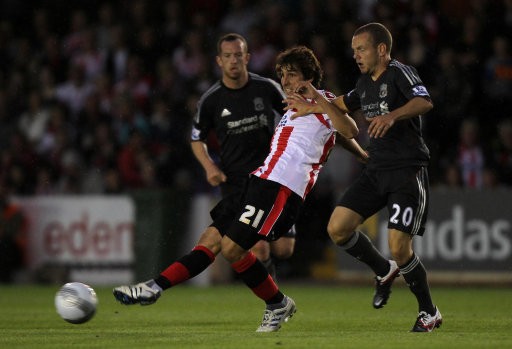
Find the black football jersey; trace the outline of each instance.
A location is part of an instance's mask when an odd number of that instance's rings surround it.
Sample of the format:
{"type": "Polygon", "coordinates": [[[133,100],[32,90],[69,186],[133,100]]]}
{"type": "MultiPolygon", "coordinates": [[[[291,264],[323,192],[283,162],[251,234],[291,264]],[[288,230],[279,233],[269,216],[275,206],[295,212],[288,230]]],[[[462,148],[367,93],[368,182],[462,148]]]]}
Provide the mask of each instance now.
{"type": "MultiPolygon", "coordinates": [[[[375,82],[368,73],[361,75],[356,84],[356,88],[344,96],[344,103],[350,111],[361,109],[365,117],[370,119],[376,116],[385,114],[404,105],[412,98],[419,97],[430,99],[430,96],[414,67],[402,64],[396,60],[391,60],[387,68],[375,82]]],[[[367,166],[372,169],[393,169],[410,166],[427,166],[429,159],[429,151],[422,137],[422,115],[397,121],[393,125],[382,138],[370,138],[368,149],[370,159],[367,166]]]]}
{"type": "Polygon", "coordinates": [[[191,141],[205,141],[210,131],[214,130],[220,145],[220,167],[226,174],[228,178],[246,176],[262,164],[270,149],[270,144],[274,129],[275,118],[282,115],[284,106],[282,101],[285,97],[279,85],[273,80],[250,73],[248,83],[241,89],[231,89],[227,87],[220,80],[216,83],[200,97],[191,135],[191,141]]]}

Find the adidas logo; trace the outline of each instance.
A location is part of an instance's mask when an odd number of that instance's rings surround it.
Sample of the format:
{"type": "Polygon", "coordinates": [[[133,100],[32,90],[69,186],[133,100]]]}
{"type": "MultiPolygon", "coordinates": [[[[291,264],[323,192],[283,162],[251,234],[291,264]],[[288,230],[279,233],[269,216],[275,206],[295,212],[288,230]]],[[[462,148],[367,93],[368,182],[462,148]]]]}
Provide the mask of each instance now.
{"type": "Polygon", "coordinates": [[[228,109],[224,108],[221,114],[221,117],[223,117],[231,115],[231,113],[228,109]]]}

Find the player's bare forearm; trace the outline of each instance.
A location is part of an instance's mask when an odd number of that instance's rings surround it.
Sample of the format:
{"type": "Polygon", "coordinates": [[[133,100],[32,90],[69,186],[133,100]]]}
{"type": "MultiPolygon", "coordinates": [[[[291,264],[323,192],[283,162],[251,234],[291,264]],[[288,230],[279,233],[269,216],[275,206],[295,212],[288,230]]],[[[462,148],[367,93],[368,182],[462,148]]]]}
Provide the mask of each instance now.
{"type": "Polygon", "coordinates": [[[347,150],[351,153],[356,156],[356,157],[360,162],[365,163],[367,162],[369,158],[368,154],[353,137],[349,139],[342,136],[340,136],[338,140],[338,142],[343,148],[347,150]]]}
{"type": "Polygon", "coordinates": [[[392,111],[390,114],[392,114],[395,121],[409,118],[414,117],[425,114],[433,108],[433,104],[430,100],[420,97],[415,97],[407,102],[406,104],[392,111]]]}
{"type": "Polygon", "coordinates": [[[355,120],[350,117],[346,112],[342,110],[336,105],[330,102],[324,97],[318,93],[315,99],[317,103],[329,117],[332,122],[335,129],[344,137],[349,139],[357,136],[359,131],[355,120]]]}
{"type": "Polygon", "coordinates": [[[206,174],[206,178],[210,185],[215,186],[219,185],[221,183],[226,181],[226,177],[224,173],[220,170],[209,154],[207,146],[204,142],[200,141],[192,141],[191,144],[192,151],[194,155],[204,169],[206,174]]]}

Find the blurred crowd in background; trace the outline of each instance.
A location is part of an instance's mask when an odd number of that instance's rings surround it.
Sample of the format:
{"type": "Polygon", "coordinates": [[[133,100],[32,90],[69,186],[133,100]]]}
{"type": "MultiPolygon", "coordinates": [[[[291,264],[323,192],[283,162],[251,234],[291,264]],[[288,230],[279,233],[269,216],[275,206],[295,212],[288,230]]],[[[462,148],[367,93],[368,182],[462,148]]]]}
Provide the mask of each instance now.
{"type": "MultiPolygon", "coordinates": [[[[211,191],[204,178],[204,173],[190,151],[189,131],[199,96],[220,76],[215,61],[217,37],[226,32],[237,32],[247,37],[251,56],[250,71],[275,79],[274,60],[278,52],[294,45],[303,44],[312,48],[323,65],[325,76],[323,87],[338,95],[348,92],[354,86],[359,73],[352,57],[351,40],[354,29],[373,20],[385,24],[394,35],[393,58],[415,66],[431,94],[435,107],[425,118],[425,138],[432,152],[431,186],[482,188],[512,185],[512,0],[454,0],[406,0],[386,1],[364,0],[186,0],[116,0],[30,1],[2,0],[0,4],[0,182],[14,195],[81,194],[114,194],[134,189],[187,186],[196,191],[211,191]]],[[[358,172],[359,163],[342,161],[338,174],[346,176],[338,190],[358,172]]],[[[365,144],[365,133],[361,131],[360,142],[365,144]]]]}

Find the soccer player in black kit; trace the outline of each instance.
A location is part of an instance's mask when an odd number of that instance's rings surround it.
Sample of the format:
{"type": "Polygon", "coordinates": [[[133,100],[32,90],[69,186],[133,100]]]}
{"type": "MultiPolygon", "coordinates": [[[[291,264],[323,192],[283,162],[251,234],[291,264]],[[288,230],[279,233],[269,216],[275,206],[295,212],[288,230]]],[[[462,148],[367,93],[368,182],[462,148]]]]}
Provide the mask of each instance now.
{"type": "MultiPolygon", "coordinates": [[[[386,27],[379,23],[370,23],[357,29],[352,38],[353,56],[362,74],[358,80],[355,89],[333,101],[342,111],[349,113],[361,112],[369,123],[368,132],[370,139],[368,148],[369,160],[361,175],[347,190],[339,201],[331,216],[327,229],[331,239],[348,253],[369,266],[376,274],[376,289],[372,304],[376,309],[381,308],[387,303],[395,276],[402,275],[418,302],[419,314],[412,328],[412,332],[430,332],[441,325],[442,317],[438,309],[432,302],[425,268],[413,250],[412,237],[423,235],[428,209],[429,188],[427,170],[429,159],[429,151],[423,140],[421,128],[422,116],[433,107],[430,97],[415,68],[401,63],[391,58],[392,36],[386,27]],[[367,236],[356,229],[365,220],[386,207],[388,211],[388,242],[393,260],[387,260],[375,247],[367,236]]],[[[316,111],[314,106],[302,102],[299,96],[287,97],[288,106],[284,109],[296,109],[296,117],[316,111]]]]}
{"type": "MultiPolygon", "coordinates": [[[[214,221],[213,227],[223,231],[224,226],[231,223],[232,217],[237,211],[239,202],[250,173],[259,166],[268,153],[270,143],[274,130],[274,120],[281,117],[284,105],[283,100],[285,96],[278,83],[270,79],[248,72],[247,67],[250,57],[246,40],[240,35],[232,33],[223,36],[218,40],[216,61],[222,71],[222,79],[218,81],[205,92],[199,102],[192,133],[192,149],[195,156],[205,170],[208,182],[213,186],[220,186],[222,199],[210,213],[214,221]],[[220,168],[209,155],[206,142],[208,135],[213,129],[220,143],[220,168]]],[[[260,240],[252,250],[275,278],[275,272],[270,253],[280,259],[287,259],[293,254],[295,239],[295,229],[293,228],[284,237],[270,243],[260,240]]],[[[214,240],[218,239],[218,232],[211,231],[204,235],[206,239],[214,240]]]]}

